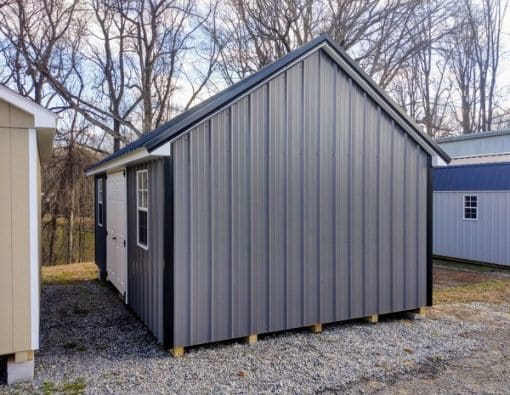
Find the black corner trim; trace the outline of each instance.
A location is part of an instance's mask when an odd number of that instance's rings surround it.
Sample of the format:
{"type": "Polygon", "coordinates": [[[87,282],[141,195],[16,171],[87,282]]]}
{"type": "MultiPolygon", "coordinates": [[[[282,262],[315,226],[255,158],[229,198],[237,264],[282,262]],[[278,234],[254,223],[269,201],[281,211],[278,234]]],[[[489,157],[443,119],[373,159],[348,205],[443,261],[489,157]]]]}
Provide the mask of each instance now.
{"type": "Polygon", "coordinates": [[[174,261],[173,238],[173,205],[174,194],[173,187],[173,157],[164,158],[164,196],[165,200],[164,209],[164,258],[163,301],[163,311],[164,339],[163,344],[166,349],[173,348],[174,330],[174,297],[173,293],[174,287],[174,261]]]}
{"type": "Polygon", "coordinates": [[[427,163],[427,247],[427,289],[427,306],[433,306],[433,176],[432,157],[429,156],[427,163]]]}

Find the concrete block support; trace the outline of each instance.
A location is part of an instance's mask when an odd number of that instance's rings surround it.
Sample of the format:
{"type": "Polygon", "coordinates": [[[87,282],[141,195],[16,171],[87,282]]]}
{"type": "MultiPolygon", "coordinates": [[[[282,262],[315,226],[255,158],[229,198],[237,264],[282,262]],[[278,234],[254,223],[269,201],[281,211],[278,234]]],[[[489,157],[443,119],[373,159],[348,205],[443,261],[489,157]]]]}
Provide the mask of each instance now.
{"type": "Polygon", "coordinates": [[[26,382],[32,381],[34,378],[34,352],[31,350],[25,351],[14,354],[8,358],[7,363],[7,384],[9,385],[26,382]]]}

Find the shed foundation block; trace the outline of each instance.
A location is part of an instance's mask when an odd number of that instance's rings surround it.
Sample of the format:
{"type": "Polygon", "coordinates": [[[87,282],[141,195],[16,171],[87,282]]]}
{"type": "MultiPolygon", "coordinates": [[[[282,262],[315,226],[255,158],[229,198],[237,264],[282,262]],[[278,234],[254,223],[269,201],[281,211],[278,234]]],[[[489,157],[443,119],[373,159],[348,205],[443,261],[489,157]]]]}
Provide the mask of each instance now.
{"type": "Polygon", "coordinates": [[[378,316],[379,315],[375,314],[373,315],[372,315],[365,317],[365,319],[368,323],[375,324],[378,322],[378,316]]]}
{"type": "Polygon", "coordinates": [[[171,349],[170,348],[170,353],[174,358],[178,358],[183,356],[184,354],[184,347],[175,347],[171,349]]]}
{"type": "Polygon", "coordinates": [[[426,314],[426,309],[423,307],[419,308],[414,310],[406,311],[405,314],[407,318],[414,320],[424,319],[426,314]]]}
{"type": "Polygon", "coordinates": [[[30,350],[16,353],[8,358],[7,363],[7,384],[9,385],[32,381],[34,378],[34,351],[30,350]]]}
{"type": "Polygon", "coordinates": [[[311,331],[314,333],[321,333],[322,331],[322,324],[315,324],[311,326],[310,327],[311,331]]]}
{"type": "Polygon", "coordinates": [[[258,339],[258,336],[255,334],[253,334],[246,337],[246,341],[248,345],[251,345],[256,343],[258,339]]]}

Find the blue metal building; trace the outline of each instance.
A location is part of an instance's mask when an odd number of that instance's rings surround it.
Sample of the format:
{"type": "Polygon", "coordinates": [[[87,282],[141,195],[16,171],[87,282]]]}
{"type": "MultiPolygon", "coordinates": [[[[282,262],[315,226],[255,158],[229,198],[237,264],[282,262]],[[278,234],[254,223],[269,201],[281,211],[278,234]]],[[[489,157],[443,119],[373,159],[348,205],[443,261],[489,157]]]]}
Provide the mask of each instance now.
{"type": "Polygon", "coordinates": [[[452,137],[438,141],[439,145],[449,153],[453,158],[450,166],[434,168],[433,229],[433,252],[436,256],[483,263],[510,266],[510,160],[502,161],[508,156],[507,147],[510,147],[510,131],[481,133],[468,136],[452,137]]]}

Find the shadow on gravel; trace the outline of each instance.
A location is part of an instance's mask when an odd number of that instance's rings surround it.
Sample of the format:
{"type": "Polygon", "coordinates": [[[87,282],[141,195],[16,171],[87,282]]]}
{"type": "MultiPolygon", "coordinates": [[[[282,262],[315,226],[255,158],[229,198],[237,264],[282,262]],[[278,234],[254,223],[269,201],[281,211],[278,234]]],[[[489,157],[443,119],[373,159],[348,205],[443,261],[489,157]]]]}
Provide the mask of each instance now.
{"type": "Polygon", "coordinates": [[[51,284],[42,286],[41,325],[41,347],[38,353],[43,356],[49,354],[53,357],[60,355],[77,355],[85,353],[99,355],[105,358],[118,360],[135,356],[139,358],[150,357],[163,352],[156,340],[143,324],[133,315],[116,295],[115,291],[105,283],[95,280],[77,282],[70,284],[51,284]]]}

